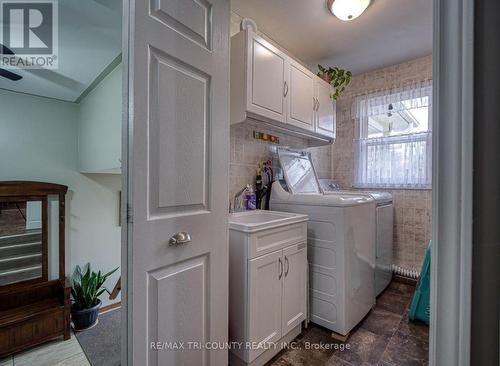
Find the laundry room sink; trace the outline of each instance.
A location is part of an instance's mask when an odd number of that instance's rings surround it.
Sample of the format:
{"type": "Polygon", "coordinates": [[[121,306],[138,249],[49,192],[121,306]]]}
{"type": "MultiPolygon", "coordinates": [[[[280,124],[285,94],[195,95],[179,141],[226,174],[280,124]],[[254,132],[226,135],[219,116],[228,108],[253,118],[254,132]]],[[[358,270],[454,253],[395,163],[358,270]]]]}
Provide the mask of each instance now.
{"type": "MultiPolygon", "coordinates": [[[[307,215],[283,212],[256,210],[229,214],[229,341],[245,344],[286,344],[295,338],[301,331],[302,323],[305,319],[307,311],[307,215]]],[[[229,364],[234,365],[262,365],[273,357],[280,351],[282,347],[233,347],[229,352],[229,364]]]]}
{"type": "Polygon", "coordinates": [[[238,231],[250,232],[263,230],[275,227],[279,227],[305,221],[307,220],[307,215],[293,213],[259,210],[254,210],[252,211],[248,211],[233,213],[229,215],[229,228],[238,231]]]}

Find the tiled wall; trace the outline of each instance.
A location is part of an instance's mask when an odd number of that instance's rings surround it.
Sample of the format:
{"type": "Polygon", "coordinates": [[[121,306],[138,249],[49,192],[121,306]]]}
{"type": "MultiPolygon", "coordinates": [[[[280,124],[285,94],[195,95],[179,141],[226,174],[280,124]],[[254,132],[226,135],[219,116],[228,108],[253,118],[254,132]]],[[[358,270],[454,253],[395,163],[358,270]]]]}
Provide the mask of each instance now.
{"type": "Polygon", "coordinates": [[[231,126],[230,141],[230,197],[233,197],[235,192],[247,184],[254,184],[256,171],[258,164],[271,159],[276,151],[277,145],[253,139],[253,131],[265,132],[279,136],[280,140],[280,146],[287,146],[296,149],[303,149],[311,152],[314,165],[318,175],[321,178],[332,178],[332,164],[331,145],[318,147],[306,148],[306,141],[300,138],[274,133],[261,128],[257,128],[242,124],[231,126]]]}
{"type": "MultiPolygon", "coordinates": [[[[352,81],[345,93],[341,97],[337,105],[337,139],[333,147],[333,177],[344,188],[351,189],[353,182],[354,152],[353,139],[357,137],[355,122],[351,115],[353,101],[354,96],[411,82],[432,79],[432,59],[430,55],[415,60],[354,76],[352,81]]],[[[393,194],[395,207],[394,236],[394,264],[410,269],[420,270],[426,246],[431,237],[431,190],[389,190],[393,194]]]]}

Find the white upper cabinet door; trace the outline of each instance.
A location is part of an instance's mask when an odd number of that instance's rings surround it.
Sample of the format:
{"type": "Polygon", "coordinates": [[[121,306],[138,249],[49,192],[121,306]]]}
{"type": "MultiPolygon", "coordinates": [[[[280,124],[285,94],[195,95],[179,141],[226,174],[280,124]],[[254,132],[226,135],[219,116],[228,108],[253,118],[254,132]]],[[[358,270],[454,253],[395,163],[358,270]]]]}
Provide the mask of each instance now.
{"type": "Polygon", "coordinates": [[[307,264],[306,244],[304,243],[283,249],[284,265],[282,311],[282,334],[285,335],[304,320],[306,315],[306,262],[307,264]]]}
{"type": "Polygon", "coordinates": [[[285,95],[286,87],[285,81],[286,59],[286,55],[273,46],[268,42],[251,32],[248,32],[249,36],[248,41],[250,49],[248,53],[249,57],[248,68],[249,66],[247,85],[250,90],[247,90],[248,106],[249,111],[268,118],[285,123],[286,115],[285,95]]]}
{"type": "Polygon", "coordinates": [[[229,135],[229,30],[230,0],[129,0],[127,6],[128,49],[123,52],[127,92],[124,110],[128,112],[128,119],[123,142],[127,153],[123,160],[128,179],[124,180],[124,189],[127,193],[130,217],[123,234],[128,239],[127,268],[123,275],[127,295],[126,306],[127,338],[123,344],[130,365],[160,366],[165,365],[227,365],[227,349],[155,349],[156,342],[195,342],[202,345],[212,342],[226,342],[228,338],[228,247],[227,218],[229,135]]]}
{"type": "Polygon", "coordinates": [[[314,130],[314,75],[308,70],[301,65],[290,59],[289,68],[289,87],[284,89],[286,93],[288,90],[288,114],[287,123],[312,131],[314,130]]]}
{"type": "MultiPolygon", "coordinates": [[[[284,269],[282,255],[282,249],[249,261],[249,296],[250,300],[249,309],[249,320],[248,325],[250,342],[276,342],[281,338],[281,334],[282,278],[284,274],[284,269]]],[[[265,350],[263,349],[252,348],[249,352],[249,358],[248,362],[251,362],[265,350]]]]}
{"type": "Polygon", "coordinates": [[[331,100],[330,95],[332,92],[330,85],[325,82],[321,80],[316,80],[315,86],[316,86],[316,122],[316,132],[335,139],[336,127],[336,112],[335,103],[331,100]]]}

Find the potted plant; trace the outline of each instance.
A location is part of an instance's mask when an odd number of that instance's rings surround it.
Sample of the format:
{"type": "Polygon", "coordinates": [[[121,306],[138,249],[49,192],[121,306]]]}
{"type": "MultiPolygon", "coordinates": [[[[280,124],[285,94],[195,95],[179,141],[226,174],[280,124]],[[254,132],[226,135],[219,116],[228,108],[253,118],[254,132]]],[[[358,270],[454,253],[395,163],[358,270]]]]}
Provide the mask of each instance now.
{"type": "Polygon", "coordinates": [[[87,264],[85,273],[82,273],[82,269],[77,265],[71,279],[71,293],[73,302],[71,308],[71,316],[73,324],[75,330],[82,330],[90,328],[97,324],[98,316],[98,311],[102,304],[99,296],[106,291],[109,295],[109,290],[103,285],[107,278],[115,272],[117,268],[105,274],[98,272],[91,271],[90,264],[87,264]]]}
{"type": "Polygon", "coordinates": [[[318,71],[317,75],[324,80],[334,87],[334,92],[330,96],[333,101],[336,101],[344,91],[346,86],[349,84],[352,78],[352,73],[343,69],[336,67],[330,67],[326,68],[321,65],[318,65],[318,71]]]}

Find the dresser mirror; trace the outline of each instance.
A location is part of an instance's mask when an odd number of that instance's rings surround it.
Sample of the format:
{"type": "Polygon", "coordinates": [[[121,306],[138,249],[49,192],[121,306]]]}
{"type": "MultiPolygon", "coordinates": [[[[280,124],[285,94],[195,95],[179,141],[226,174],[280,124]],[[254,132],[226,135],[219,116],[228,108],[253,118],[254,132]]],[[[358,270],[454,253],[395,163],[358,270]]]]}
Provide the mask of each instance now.
{"type": "Polygon", "coordinates": [[[47,280],[48,257],[47,252],[47,239],[48,235],[47,222],[47,197],[36,198],[32,197],[0,197],[0,286],[26,281],[42,281],[47,280]]]}

